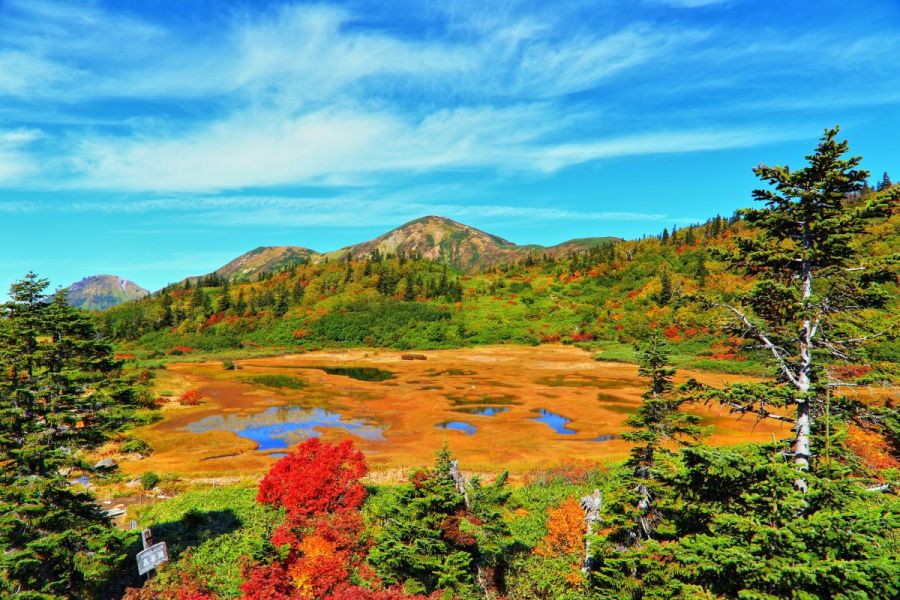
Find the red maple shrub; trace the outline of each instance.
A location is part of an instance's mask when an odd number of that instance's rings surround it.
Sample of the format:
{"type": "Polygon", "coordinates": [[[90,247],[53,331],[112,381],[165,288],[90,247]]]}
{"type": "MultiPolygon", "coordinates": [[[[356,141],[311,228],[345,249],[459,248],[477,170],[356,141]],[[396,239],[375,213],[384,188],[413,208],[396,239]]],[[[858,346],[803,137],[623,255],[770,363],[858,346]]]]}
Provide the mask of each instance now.
{"type": "Polygon", "coordinates": [[[663,334],[668,340],[676,341],[681,339],[679,326],[673,325],[664,329],[663,334]]]}
{"type": "Polygon", "coordinates": [[[594,334],[586,332],[573,332],[569,334],[569,338],[574,342],[585,342],[594,340],[595,338],[594,334]]]}
{"type": "Polygon", "coordinates": [[[296,600],[303,597],[298,595],[297,590],[284,567],[278,561],[268,565],[257,566],[244,573],[245,582],[241,586],[242,600],[296,600]]]}
{"type": "Polygon", "coordinates": [[[335,445],[323,443],[317,438],[311,438],[301,444],[290,454],[278,461],[260,483],[257,501],[284,507],[289,516],[309,516],[317,514],[357,510],[365,498],[365,490],[358,480],[368,472],[363,454],[354,448],[351,441],[347,440],[335,445]]]}
{"type": "Polygon", "coordinates": [[[179,398],[179,404],[186,406],[192,406],[199,405],[202,395],[200,391],[195,389],[184,391],[179,398]]]}
{"type": "Polygon", "coordinates": [[[368,472],[363,455],[347,440],[338,444],[323,443],[317,438],[311,438],[298,446],[293,452],[276,463],[260,483],[257,501],[285,508],[285,521],[274,531],[271,540],[274,545],[282,549],[282,559],[267,565],[259,565],[248,570],[241,588],[244,600],[304,600],[316,598],[333,598],[337,591],[351,589],[349,581],[366,581],[374,578],[364,560],[370,545],[364,534],[364,524],[359,510],[365,497],[365,490],[358,480],[368,472]]]}

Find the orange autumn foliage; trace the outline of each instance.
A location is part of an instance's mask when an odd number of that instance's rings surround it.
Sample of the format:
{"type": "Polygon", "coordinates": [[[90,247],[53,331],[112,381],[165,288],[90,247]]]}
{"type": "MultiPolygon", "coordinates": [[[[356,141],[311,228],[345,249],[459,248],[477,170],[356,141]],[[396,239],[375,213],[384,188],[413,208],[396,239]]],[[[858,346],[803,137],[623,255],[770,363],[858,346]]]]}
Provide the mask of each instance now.
{"type": "Polygon", "coordinates": [[[535,553],[543,556],[566,555],[582,552],[585,532],[584,514],[577,500],[569,498],[557,507],[547,510],[547,532],[545,536],[535,549],[535,553]]]}
{"type": "Polygon", "coordinates": [[[848,430],[847,446],[869,467],[877,470],[900,467],[900,461],[890,454],[890,447],[888,443],[882,436],[875,432],[861,428],[855,425],[851,425],[848,430]]]}

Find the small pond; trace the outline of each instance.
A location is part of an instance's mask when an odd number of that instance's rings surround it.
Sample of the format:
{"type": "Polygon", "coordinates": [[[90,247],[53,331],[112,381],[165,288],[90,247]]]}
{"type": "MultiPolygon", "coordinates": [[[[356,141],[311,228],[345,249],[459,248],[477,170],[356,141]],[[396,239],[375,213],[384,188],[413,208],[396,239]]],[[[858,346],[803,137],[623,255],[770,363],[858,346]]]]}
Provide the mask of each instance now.
{"type": "Polygon", "coordinates": [[[344,376],[358,380],[372,382],[380,382],[396,378],[393,372],[371,367],[342,367],[320,366],[310,366],[304,368],[321,370],[330,375],[344,376]]]}
{"type": "Polygon", "coordinates": [[[538,410],[539,416],[531,419],[544,424],[545,424],[555,431],[557,434],[568,435],[577,433],[576,431],[565,426],[571,421],[568,418],[545,409],[538,410]]]}
{"type": "Polygon", "coordinates": [[[346,419],[339,413],[319,408],[306,409],[295,407],[272,407],[262,412],[253,414],[243,414],[217,415],[206,417],[187,426],[188,431],[199,433],[214,431],[228,431],[256,442],[260,451],[285,448],[321,434],[316,428],[329,427],[346,429],[350,434],[367,440],[378,441],[384,440],[383,429],[366,423],[359,419],[346,419]]]}
{"type": "Polygon", "coordinates": [[[440,429],[446,429],[450,430],[461,431],[468,435],[472,435],[476,433],[477,429],[475,426],[465,422],[459,421],[448,421],[437,424],[436,427],[440,429]]]}

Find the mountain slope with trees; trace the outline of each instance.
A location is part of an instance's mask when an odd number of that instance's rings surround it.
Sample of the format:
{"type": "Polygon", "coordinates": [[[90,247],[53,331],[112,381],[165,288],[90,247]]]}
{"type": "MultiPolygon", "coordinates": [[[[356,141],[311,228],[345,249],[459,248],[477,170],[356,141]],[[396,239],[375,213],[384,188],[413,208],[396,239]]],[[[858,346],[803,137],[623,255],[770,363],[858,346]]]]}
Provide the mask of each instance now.
{"type": "MultiPolygon", "coordinates": [[[[677,365],[759,372],[767,351],[735,330],[728,332],[718,326],[730,313],[725,307],[752,290],[758,276],[754,271],[743,274],[731,267],[731,257],[740,252],[737,240],[759,236],[759,226],[738,213],[640,240],[608,242],[560,255],[532,252],[479,273],[463,273],[417,255],[373,253],[358,259],[297,263],[242,284],[213,275],[171,286],[147,298],[110,309],[101,315],[101,330],[139,356],[167,352],[177,345],[203,351],[236,351],[249,345],[287,348],[362,345],[402,348],[441,348],[492,343],[575,343],[596,351],[607,360],[636,360],[634,346],[658,330],[668,339],[677,365]]],[[[891,261],[900,251],[899,187],[879,191],[863,190],[847,200],[847,210],[858,211],[863,204],[876,200],[886,207],[883,215],[860,216],[856,229],[845,237],[845,245],[857,254],[879,260],[881,267],[862,276],[870,285],[866,302],[851,317],[884,331],[863,348],[872,370],[896,377],[897,340],[892,325],[900,307],[891,261]]]]}

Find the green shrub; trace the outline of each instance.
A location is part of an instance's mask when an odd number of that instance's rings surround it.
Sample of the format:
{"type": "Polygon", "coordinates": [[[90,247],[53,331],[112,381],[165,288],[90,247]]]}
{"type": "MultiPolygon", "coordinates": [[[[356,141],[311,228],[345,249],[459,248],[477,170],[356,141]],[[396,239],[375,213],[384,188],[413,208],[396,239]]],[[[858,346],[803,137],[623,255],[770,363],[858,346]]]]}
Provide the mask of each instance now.
{"type": "Polygon", "coordinates": [[[155,488],[159,483],[161,479],[159,475],[151,471],[147,471],[141,476],[140,481],[142,486],[144,490],[151,490],[155,488]]]}
{"type": "Polygon", "coordinates": [[[132,453],[138,453],[146,455],[151,453],[152,449],[148,443],[143,440],[129,436],[122,445],[123,452],[132,453]]]}

